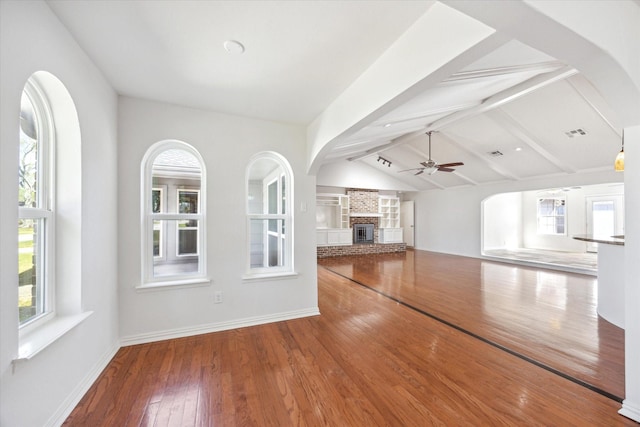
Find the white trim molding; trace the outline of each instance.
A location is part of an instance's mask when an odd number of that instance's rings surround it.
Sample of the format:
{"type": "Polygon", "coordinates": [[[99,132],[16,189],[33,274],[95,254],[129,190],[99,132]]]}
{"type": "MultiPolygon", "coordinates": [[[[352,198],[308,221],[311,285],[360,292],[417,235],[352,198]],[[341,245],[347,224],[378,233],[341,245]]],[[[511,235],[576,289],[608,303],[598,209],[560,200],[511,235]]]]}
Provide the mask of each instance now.
{"type": "Polygon", "coordinates": [[[618,412],[619,414],[631,419],[637,422],[640,422],[640,404],[636,402],[630,402],[627,398],[622,403],[622,408],[618,412]]]}
{"type": "Polygon", "coordinates": [[[292,311],[261,316],[250,317],[189,327],[172,329],[167,330],[128,336],[121,338],[121,346],[128,346],[197,335],[259,325],[320,315],[318,306],[305,309],[292,311]]]}

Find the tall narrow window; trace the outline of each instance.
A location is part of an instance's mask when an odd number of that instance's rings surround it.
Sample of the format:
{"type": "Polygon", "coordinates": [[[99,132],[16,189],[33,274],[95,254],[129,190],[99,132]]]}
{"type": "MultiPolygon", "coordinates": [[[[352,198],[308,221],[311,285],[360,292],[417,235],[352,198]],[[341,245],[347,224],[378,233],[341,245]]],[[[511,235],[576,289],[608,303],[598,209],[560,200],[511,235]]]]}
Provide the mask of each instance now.
{"type": "Polygon", "coordinates": [[[176,141],[162,141],[149,148],[142,165],[143,173],[142,205],[141,209],[143,217],[142,245],[143,263],[142,267],[143,285],[189,283],[202,280],[206,273],[204,258],[205,247],[204,243],[205,213],[204,195],[205,171],[203,162],[197,150],[184,142],[176,141]]]}
{"type": "Polygon", "coordinates": [[[18,302],[20,326],[26,325],[53,311],[52,289],[53,283],[50,260],[53,237],[53,221],[52,200],[53,186],[51,170],[53,138],[51,114],[46,98],[34,80],[30,79],[25,86],[21,100],[20,122],[18,203],[19,209],[18,233],[19,239],[18,251],[19,255],[19,298],[18,302]]]}
{"type": "Polygon", "coordinates": [[[267,152],[256,155],[249,164],[247,172],[247,196],[249,264],[248,268],[249,274],[277,274],[293,272],[293,224],[292,205],[293,183],[291,169],[286,159],[276,153],[267,152]]]}
{"type": "Polygon", "coordinates": [[[542,198],[538,199],[537,208],[538,227],[537,228],[538,234],[557,235],[566,235],[566,199],[563,197],[555,197],[553,198],[542,198]]]}

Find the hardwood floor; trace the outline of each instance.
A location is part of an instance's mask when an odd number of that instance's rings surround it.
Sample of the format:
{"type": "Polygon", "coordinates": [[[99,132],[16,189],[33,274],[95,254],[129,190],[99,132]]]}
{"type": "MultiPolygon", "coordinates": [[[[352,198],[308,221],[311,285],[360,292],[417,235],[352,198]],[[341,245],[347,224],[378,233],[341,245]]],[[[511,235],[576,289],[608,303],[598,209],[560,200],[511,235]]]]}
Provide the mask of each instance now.
{"type": "Polygon", "coordinates": [[[344,257],[319,260],[319,264],[349,278],[474,335],[503,347],[559,373],[566,375],[621,402],[624,395],[624,331],[597,315],[597,278],[587,275],[567,273],[424,251],[407,251],[407,253],[372,257],[344,257]]]}
{"type": "MultiPolygon", "coordinates": [[[[637,426],[634,422],[617,414],[619,403],[416,310],[321,267],[318,272],[320,316],[122,348],[65,422],[67,426],[311,426],[321,425],[342,426],[492,425],[637,426]]],[[[425,277],[410,285],[406,275],[395,270],[400,259],[382,259],[378,266],[368,265],[380,273],[381,291],[390,292],[395,288],[418,288],[425,277]],[[396,282],[390,279],[393,271],[405,278],[396,282]]],[[[453,317],[463,319],[463,311],[477,312],[473,305],[483,291],[477,290],[468,298],[467,311],[451,296],[441,295],[453,304],[453,317]]],[[[484,321],[489,323],[495,305],[501,306],[506,302],[495,288],[497,295],[488,297],[484,321]]],[[[471,280],[472,274],[458,262],[452,262],[460,276],[458,281],[471,280]]],[[[552,292],[541,285],[541,289],[521,292],[538,296],[552,292]]],[[[509,281],[493,270],[501,289],[509,281]]],[[[352,266],[352,272],[361,279],[360,267],[352,266]]],[[[431,277],[439,268],[428,262],[431,277]]],[[[336,264],[330,268],[350,269],[336,264]]]]}

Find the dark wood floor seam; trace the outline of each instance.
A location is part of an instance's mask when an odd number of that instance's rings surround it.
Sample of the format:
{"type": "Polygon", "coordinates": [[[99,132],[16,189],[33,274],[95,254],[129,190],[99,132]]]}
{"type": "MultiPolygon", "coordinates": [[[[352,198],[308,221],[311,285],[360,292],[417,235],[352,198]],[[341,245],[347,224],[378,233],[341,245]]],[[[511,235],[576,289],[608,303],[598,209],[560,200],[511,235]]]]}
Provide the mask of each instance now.
{"type": "Polygon", "coordinates": [[[431,318],[439,322],[481,341],[541,368],[606,397],[622,404],[623,398],[622,398],[584,381],[569,375],[523,354],[519,353],[500,344],[483,337],[428,312],[403,301],[391,295],[385,293],[366,284],[331,269],[330,267],[318,265],[320,267],[365,288],[381,295],[416,312],[431,318]]]}

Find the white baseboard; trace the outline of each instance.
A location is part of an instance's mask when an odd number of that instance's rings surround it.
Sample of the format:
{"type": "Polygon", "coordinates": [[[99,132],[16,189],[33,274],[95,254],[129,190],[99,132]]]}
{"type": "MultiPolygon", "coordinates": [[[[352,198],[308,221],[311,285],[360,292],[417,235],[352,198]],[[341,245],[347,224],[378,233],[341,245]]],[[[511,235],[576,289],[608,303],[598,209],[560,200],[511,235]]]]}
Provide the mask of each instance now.
{"type": "Polygon", "coordinates": [[[142,334],[127,336],[121,338],[121,346],[127,346],[165,340],[216,332],[269,323],[319,315],[320,313],[318,307],[313,308],[253,317],[183,328],[179,328],[142,334]]]}
{"type": "Polygon", "coordinates": [[[115,346],[105,353],[96,364],[78,384],[75,388],[67,397],[52,416],[51,416],[44,426],[48,427],[56,427],[61,426],[89,389],[94,383],[102,372],[104,370],[120,348],[119,344],[115,346]]]}
{"type": "Polygon", "coordinates": [[[622,408],[617,412],[620,414],[635,421],[640,423],[640,405],[634,402],[631,402],[625,399],[622,404],[622,408]]]}

